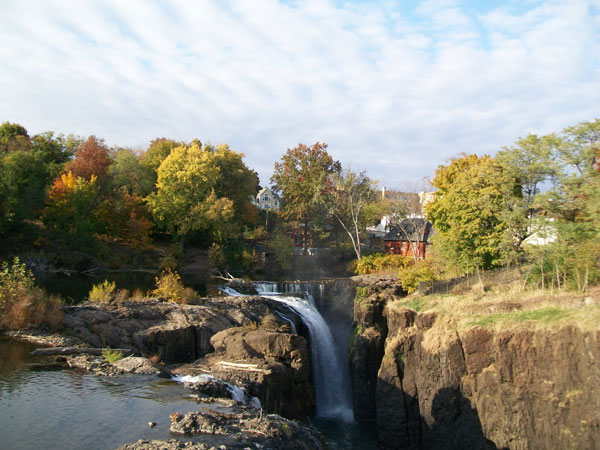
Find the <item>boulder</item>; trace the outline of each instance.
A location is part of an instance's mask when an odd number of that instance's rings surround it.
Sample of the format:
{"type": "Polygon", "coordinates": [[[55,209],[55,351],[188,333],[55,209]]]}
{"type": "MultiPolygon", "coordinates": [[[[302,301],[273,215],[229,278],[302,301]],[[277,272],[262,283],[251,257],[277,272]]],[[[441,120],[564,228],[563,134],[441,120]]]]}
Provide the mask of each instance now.
{"type": "Polygon", "coordinates": [[[170,376],[170,372],[154,363],[148,359],[141,357],[130,356],[110,363],[115,367],[127,373],[132,373],[146,375],[158,375],[166,378],[170,376]]]}
{"type": "Polygon", "coordinates": [[[227,448],[268,448],[274,450],[318,450],[325,449],[326,445],[320,435],[310,428],[298,422],[286,419],[277,415],[264,415],[243,408],[230,408],[227,413],[205,408],[198,412],[191,412],[184,415],[177,413],[171,414],[171,432],[180,434],[193,435],[197,434],[222,436],[234,440],[236,447],[230,447],[225,444],[227,448]]]}
{"type": "Polygon", "coordinates": [[[216,351],[193,363],[177,367],[173,372],[179,375],[193,375],[209,373],[234,385],[244,388],[248,395],[259,398],[263,409],[267,412],[277,413],[289,418],[306,420],[314,407],[314,393],[310,377],[310,362],[307,343],[303,337],[274,330],[249,327],[235,327],[216,333],[210,340],[216,351]]]}

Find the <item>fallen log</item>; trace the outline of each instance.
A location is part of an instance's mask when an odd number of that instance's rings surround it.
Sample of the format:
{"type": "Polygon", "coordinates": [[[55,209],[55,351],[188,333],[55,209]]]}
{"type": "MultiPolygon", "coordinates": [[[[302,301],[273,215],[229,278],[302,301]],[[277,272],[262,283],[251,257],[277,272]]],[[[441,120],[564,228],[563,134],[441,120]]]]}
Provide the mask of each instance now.
{"type": "Polygon", "coordinates": [[[68,347],[53,347],[51,348],[39,348],[32,351],[30,355],[64,355],[83,354],[87,354],[97,356],[101,356],[104,350],[108,350],[112,352],[120,352],[124,354],[133,353],[132,349],[114,349],[90,348],[68,347]]]}

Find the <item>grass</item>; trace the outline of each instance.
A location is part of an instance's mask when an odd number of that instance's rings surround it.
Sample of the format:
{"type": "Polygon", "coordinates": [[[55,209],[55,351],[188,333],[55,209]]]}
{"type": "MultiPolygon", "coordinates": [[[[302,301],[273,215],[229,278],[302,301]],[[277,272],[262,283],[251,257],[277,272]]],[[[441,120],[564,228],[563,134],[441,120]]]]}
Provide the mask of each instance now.
{"type": "Polygon", "coordinates": [[[124,354],[120,351],[114,351],[109,349],[105,349],[102,351],[102,355],[107,362],[111,363],[119,360],[123,358],[124,354]]]}
{"type": "Polygon", "coordinates": [[[540,290],[522,291],[517,295],[511,295],[509,291],[499,292],[472,292],[462,295],[455,295],[451,294],[426,296],[412,295],[399,300],[387,307],[395,309],[410,308],[418,312],[433,311],[440,313],[456,322],[459,327],[464,328],[479,326],[490,328],[497,327],[507,328],[525,324],[529,324],[538,327],[547,327],[565,324],[576,324],[582,328],[597,328],[600,321],[600,287],[590,291],[589,295],[582,295],[570,292],[552,293],[540,290]]]}
{"type": "Polygon", "coordinates": [[[93,285],[88,295],[89,301],[94,302],[108,302],[112,301],[115,297],[116,283],[113,281],[104,280],[102,283],[93,285]]]}
{"type": "Polygon", "coordinates": [[[546,307],[541,307],[537,309],[525,311],[514,311],[503,313],[491,314],[486,316],[468,323],[485,327],[490,327],[500,323],[512,323],[537,322],[547,324],[565,319],[573,315],[574,310],[570,309],[564,309],[551,306],[546,307]]]}
{"type": "Polygon", "coordinates": [[[15,258],[12,263],[4,262],[0,265],[0,330],[8,330],[25,329],[32,326],[46,325],[53,329],[58,329],[62,323],[63,313],[62,307],[63,303],[60,298],[49,295],[35,284],[35,280],[31,272],[19,258],[15,258]]]}

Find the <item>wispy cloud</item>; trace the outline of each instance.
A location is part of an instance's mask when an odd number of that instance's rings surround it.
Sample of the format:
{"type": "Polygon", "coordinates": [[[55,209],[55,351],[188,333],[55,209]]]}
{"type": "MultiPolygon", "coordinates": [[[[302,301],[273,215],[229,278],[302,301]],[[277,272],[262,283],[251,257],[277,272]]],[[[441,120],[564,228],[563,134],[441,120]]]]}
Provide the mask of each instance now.
{"type": "Polygon", "coordinates": [[[517,2],[497,2],[487,9],[450,0],[428,0],[409,7],[392,2],[345,2],[318,0],[280,2],[272,0],[242,1],[82,1],[52,0],[45,2],[25,1],[0,3],[3,25],[0,30],[0,119],[22,123],[33,133],[45,130],[102,136],[111,144],[143,147],[156,136],[189,140],[193,138],[229,143],[231,147],[246,154],[247,164],[259,171],[263,183],[267,183],[275,160],[299,142],[326,141],[333,156],[356,169],[365,168],[371,176],[392,187],[432,174],[438,164],[461,152],[492,153],[529,132],[545,133],[600,116],[600,4],[595,0],[517,2]]]}

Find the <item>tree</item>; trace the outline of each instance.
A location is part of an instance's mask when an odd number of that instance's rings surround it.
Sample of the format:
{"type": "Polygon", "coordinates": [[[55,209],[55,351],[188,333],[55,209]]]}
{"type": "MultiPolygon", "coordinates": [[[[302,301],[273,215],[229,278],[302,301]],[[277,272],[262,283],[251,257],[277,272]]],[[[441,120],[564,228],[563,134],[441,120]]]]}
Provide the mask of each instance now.
{"type": "Polygon", "coordinates": [[[108,172],[111,179],[111,183],[114,188],[122,190],[131,195],[138,195],[144,197],[148,195],[152,192],[156,178],[140,163],[140,158],[133,150],[125,148],[121,148],[114,152],[113,161],[108,172]]]}
{"type": "Polygon", "coordinates": [[[514,146],[509,147],[505,147],[496,155],[496,159],[512,172],[515,178],[518,179],[522,187],[523,196],[526,203],[529,207],[533,206],[535,196],[540,193],[541,185],[548,180],[555,173],[556,169],[552,156],[552,151],[557,141],[556,136],[552,135],[539,137],[534,134],[529,134],[524,138],[517,140],[514,146]]]}
{"type": "Polygon", "coordinates": [[[252,198],[257,194],[259,181],[258,175],[255,171],[248,168],[243,161],[244,154],[231,150],[227,144],[220,144],[216,148],[208,144],[204,148],[205,151],[212,151],[214,164],[219,168],[219,176],[214,187],[215,193],[218,197],[227,198],[233,202],[234,212],[233,222],[237,224],[240,228],[244,225],[254,225],[252,219],[257,218],[256,207],[250,203],[250,198],[252,198]]]}
{"type": "Polygon", "coordinates": [[[350,238],[358,261],[362,258],[361,244],[361,235],[364,231],[367,225],[376,222],[375,217],[375,211],[373,206],[377,199],[377,194],[374,188],[375,183],[369,179],[364,171],[356,173],[348,169],[342,173],[335,173],[331,175],[331,199],[327,202],[330,206],[330,213],[339,223],[350,238]]]}
{"type": "Polygon", "coordinates": [[[154,187],[157,180],[157,171],[162,163],[174,148],[186,145],[182,142],[179,142],[162,137],[163,138],[157,138],[151,141],[149,146],[140,159],[140,163],[146,173],[145,177],[148,177],[153,187],[154,187]]]}
{"type": "Polygon", "coordinates": [[[147,196],[147,203],[156,221],[169,231],[178,235],[182,243],[185,237],[189,232],[199,230],[211,231],[216,239],[223,239],[228,233],[228,225],[234,213],[233,208],[233,202],[227,198],[219,198],[214,191],[220,173],[212,152],[203,150],[197,144],[193,144],[189,147],[182,146],[173,149],[167,158],[163,161],[158,170],[157,191],[147,196]]]}
{"type": "Polygon", "coordinates": [[[381,215],[386,219],[386,229],[397,229],[404,240],[408,240],[411,253],[415,262],[423,258],[422,249],[422,243],[429,224],[424,218],[424,214],[422,202],[422,197],[416,192],[424,192],[431,189],[430,183],[422,182],[418,184],[407,185],[403,191],[391,190],[384,190],[380,204],[381,215]]]}
{"type": "Polygon", "coordinates": [[[94,233],[103,232],[108,218],[103,214],[99,214],[98,203],[100,187],[96,176],[92,175],[89,181],[82,177],[76,177],[71,171],[56,178],[50,189],[47,204],[43,214],[43,220],[47,228],[61,236],[66,237],[65,243],[72,247],[89,250],[94,244],[94,233]]]}
{"type": "Polygon", "coordinates": [[[14,123],[7,122],[0,124],[0,154],[11,152],[17,150],[23,150],[28,151],[31,147],[31,141],[27,131],[22,125],[14,123]]]}
{"type": "Polygon", "coordinates": [[[488,269],[499,266],[516,250],[514,231],[511,226],[510,216],[516,205],[520,205],[521,197],[520,186],[515,179],[499,162],[488,156],[467,155],[451,161],[448,166],[439,165],[431,184],[438,189],[434,194],[433,200],[426,205],[427,216],[437,231],[434,241],[436,245],[445,256],[458,267],[467,271],[471,268],[488,269]]]}
{"type": "Polygon", "coordinates": [[[96,176],[99,181],[103,181],[111,163],[109,155],[109,151],[102,139],[99,139],[94,136],[90,136],[87,140],[79,145],[75,152],[75,159],[69,162],[64,170],[67,172],[72,172],[75,177],[81,177],[89,181],[92,176],[96,176]]]}
{"type": "Polygon", "coordinates": [[[318,142],[309,147],[303,144],[299,144],[293,149],[288,149],[279,162],[275,163],[273,175],[271,179],[274,191],[282,195],[282,206],[281,213],[284,219],[300,223],[303,228],[303,247],[306,252],[309,240],[308,236],[309,224],[314,224],[325,221],[328,208],[328,197],[332,190],[330,175],[341,173],[341,164],[330,156],[327,151],[327,144],[318,142]]]}

